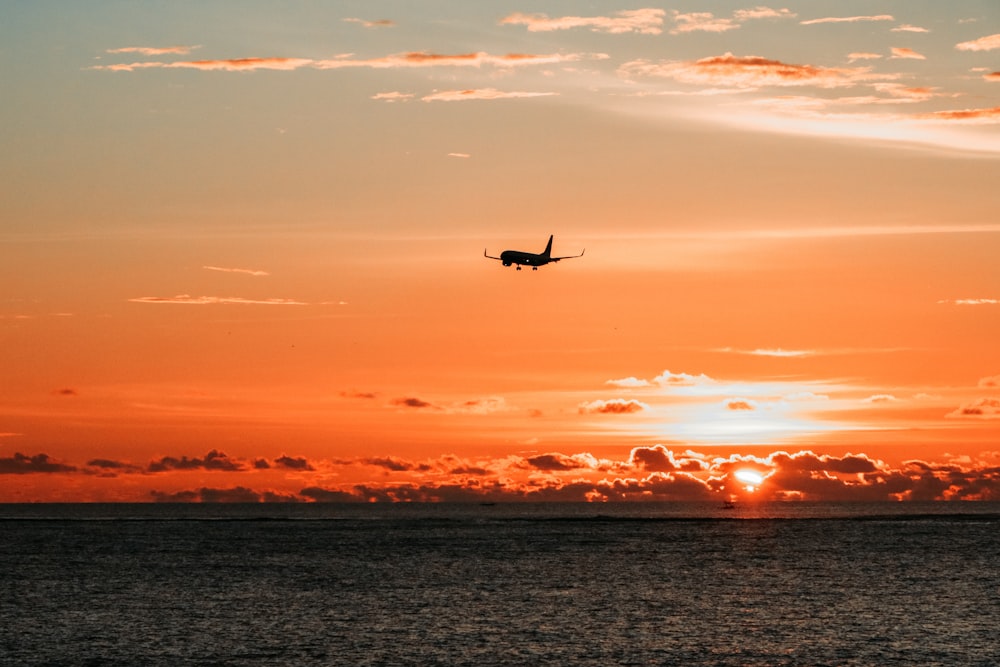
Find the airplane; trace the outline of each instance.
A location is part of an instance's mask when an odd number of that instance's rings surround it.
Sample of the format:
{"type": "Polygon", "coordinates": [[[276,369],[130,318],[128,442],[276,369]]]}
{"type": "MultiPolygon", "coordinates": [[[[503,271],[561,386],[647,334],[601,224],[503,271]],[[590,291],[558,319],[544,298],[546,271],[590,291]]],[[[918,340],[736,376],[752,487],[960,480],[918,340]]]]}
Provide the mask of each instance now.
{"type": "Polygon", "coordinates": [[[505,267],[514,264],[519,272],[521,269],[522,265],[531,266],[534,271],[539,267],[552,262],[557,262],[563,259],[575,258],[583,256],[585,250],[578,255],[571,256],[555,257],[551,257],[551,251],[553,240],[553,236],[551,234],[544,251],[538,254],[514,250],[504,250],[499,257],[494,257],[487,254],[487,250],[484,248],[484,257],[501,261],[505,267]]]}

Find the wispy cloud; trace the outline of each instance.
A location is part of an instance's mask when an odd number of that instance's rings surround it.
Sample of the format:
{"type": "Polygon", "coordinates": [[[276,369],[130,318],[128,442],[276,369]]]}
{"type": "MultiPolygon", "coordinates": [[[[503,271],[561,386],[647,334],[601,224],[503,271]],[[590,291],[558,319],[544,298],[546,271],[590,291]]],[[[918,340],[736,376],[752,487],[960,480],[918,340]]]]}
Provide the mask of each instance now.
{"type": "Polygon", "coordinates": [[[154,304],[210,305],[225,304],[256,305],[309,305],[308,303],[292,299],[277,298],[261,299],[255,299],[239,297],[195,296],[183,294],[170,297],[146,296],[128,299],[132,302],[154,304]]]}
{"type": "Polygon", "coordinates": [[[892,29],[891,28],[891,32],[898,32],[921,33],[928,33],[931,31],[925,28],[908,24],[902,24],[892,29]]]}
{"type": "Polygon", "coordinates": [[[252,57],[190,61],[125,63],[121,64],[94,66],[99,70],[131,72],[136,70],[157,68],[172,69],[192,69],[206,71],[246,72],[260,70],[291,71],[306,68],[324,70],[357,68],[392,69],[442,67],[477,67],[489,66],[503,68],[576,62],[588,59],[607,59],[608,54],[592,53],[524,54],[520,53],[497,55],[480,52],[457,54],[440,54],[425,52],[407,52],[371,59],[354,59],[349,56],[320,60],[305,58],[279,57],[252,57]]]}
{"type": "Polygon", "coordinates": [[[390,92],[385,92],[374,95],[370,98],[372,99],[389,103],[393,103],[403,101],[408,101],[415,96],[411,93],[404,93],[396,91],[392,91],[390,92]]]}
{"type": "Polygon", "coordinates": [[[994,305],[1000,305],[1000,299],[992,298],[962,298],[964,299],[944,300],[937,301],[940,304],[951,304],[961,306],[994,305]]]}
{"type": "Polygon", "coordinates": [[[902,47],[891,47],[891,58],[898,59],[907,59],[926,60],[925,56],[910,48],[902,47]]]}
{"type": "Polygon", "coordinates": [[[964,405],[945,416],[949,418],[982,419],[987,420],[1000,419],[1000,399],[994,398],[983,398],[964,405]]]}
{"type": "Polygon", "coordinates": [[[661,9],[651,8],[619,11],[610,16],[594,16],[590,17],[568,16],[551,18],[545,14],[538,13],[534,14],[514,13],[500,20],[500,25],[524,25],[529,32],[545,32],[587,27],[590,31],[617,34],[634,33],[656,35],[661,34],[665,11],[661,9]]]}
{"type": "Polygon", "coordinates": [[[896,19],[891,15],[883,14],[881,15],[876,15],[841,17],[828,17],[806,20],[800,22],[801,25],[811,25],[831,23],[847,23],[866,22],[893,21],[896,19]]]}
{"type": "Polygon", "coordinates": [[[691,12],[685,13],[674,10],[672,14],[675,25],[669,32],[675,35],[696,32],[723,33],[740,28],[742,24],[752,20],[793,18],[798,16],[786,8],[780,9],[773,9],[762,5],[752,9],[735,10],[731,17],[716,17],[712,12],[691,12]]]}
{"type": "Polygon", "coordinates": [[[557,95],[557,93],[547,92],[503,91],[492,88],[476,89],[454,90],[435,92],[422,97],[421,100],[425,102],[443,101],[444,102],[505,99],[528,98],[557,95]]]}
{"type": "Polygon", "coordinates": [[[344,18],[343,21],[346,22],[358,24],[365,28],[372,29],[378,29],[382,28],[393,27],[396,25],[394,21],[386,19],[372,20],[368,20],[357,18],[344,18]]]}
{"type": "Polygon", "coordinates": [[[735,56],[731,52],[720,56],[709,57],[694,61],[663,61],[633,60],[622,65],[618,72],[625,78],[650,77],[670,79],[687,84],[743,88],[805,86],[824,88],[850,87],[862,82],[890,79],[894,76],[873,74],[870,68],[834,68],[810,65],[792,64],[756,56],[735,56]]]}
{"type": "Polygon", "coordinates": [[[201,48],[198,46],[171,46],[167,47],[125,47],[112,49],[108,49],[105,53],[114,54],[120,54],[133,53],[147,56],[170,55],[185,55],[196,49],[201,48]]]}
{"type": "Polygon", "coordinates": [[[201,267],[206,270],[221,272],[244,274],[254,276],[270,276],[269,272],[261,270],[238,268],[232,268],[207,265],[201,267]]]}
{"type": "Polygon", "coordinates": [[[862,60],[881,59],[883,56],[880,54],[868,52],[853,52],[848,55],[849,62],[853,62],[858,60],[862,60]]]}
{"type": "Polygon", "coordinates": [[[1000,33],[999,33],[960,43],[955,46],[956,49],[966,51],[987,51],[1000,49],[1000,33]]]}

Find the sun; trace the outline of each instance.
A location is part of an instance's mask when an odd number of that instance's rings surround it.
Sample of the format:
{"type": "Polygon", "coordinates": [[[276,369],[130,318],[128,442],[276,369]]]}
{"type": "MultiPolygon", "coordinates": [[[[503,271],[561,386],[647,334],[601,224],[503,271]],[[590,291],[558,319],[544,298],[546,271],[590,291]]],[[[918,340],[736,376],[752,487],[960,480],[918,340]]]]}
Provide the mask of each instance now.
{"type": "Polygon", "coordinates": [[[759,473],[753,470],[745,469],[734,471],[734,477],[746,485],[746,490],[749,492],[753,492],[763,481],[763,476],[759,473]]]}

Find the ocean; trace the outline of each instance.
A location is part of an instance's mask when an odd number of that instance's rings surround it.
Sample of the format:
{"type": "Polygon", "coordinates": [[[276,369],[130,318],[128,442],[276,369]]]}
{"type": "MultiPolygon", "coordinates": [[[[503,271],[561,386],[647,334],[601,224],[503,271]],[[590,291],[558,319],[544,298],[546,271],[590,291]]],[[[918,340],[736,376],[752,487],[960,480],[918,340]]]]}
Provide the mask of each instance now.
{"type": "Polygon", "coordinates": [[[0,505],[0,665],[216,665],[802,665],[1000,665],[1000,503],[762,504],[725,509],[716,505],[635,503],[631,504],[515,504],[0,505]]]}

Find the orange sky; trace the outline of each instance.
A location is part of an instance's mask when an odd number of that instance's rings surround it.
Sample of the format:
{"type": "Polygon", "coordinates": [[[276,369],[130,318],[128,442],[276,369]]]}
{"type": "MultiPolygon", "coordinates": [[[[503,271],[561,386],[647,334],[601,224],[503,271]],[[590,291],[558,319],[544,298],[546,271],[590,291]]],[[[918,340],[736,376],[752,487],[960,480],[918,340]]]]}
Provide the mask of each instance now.
{"type": "Polygon", "coordinates": [[[762,474],[755,498],[863,499],[1000,498],[1000,189],[1000,8],[991,0],[933,5],[897,2],[815,2],[768,6],[681,2],[668,6],[530,5],[293,4],[277,12],[266,2],[144,8],[26,3],[6,12],[0,35],[6,104],[0,111],[0,254],[0,501],[710,499],[748,493],[737,470],[762,474]],[[509,248],[540,252],[551,233],[556,254],[586,256],[519,273],[482,257],[509,248]]]}

